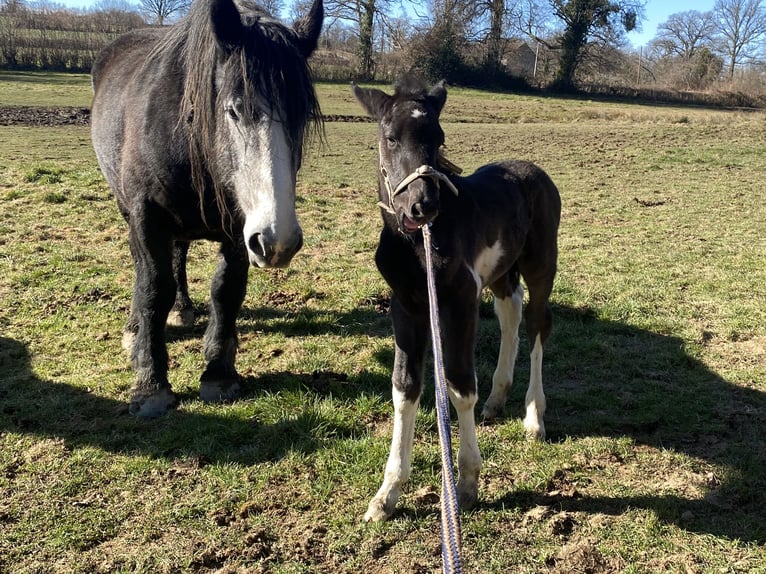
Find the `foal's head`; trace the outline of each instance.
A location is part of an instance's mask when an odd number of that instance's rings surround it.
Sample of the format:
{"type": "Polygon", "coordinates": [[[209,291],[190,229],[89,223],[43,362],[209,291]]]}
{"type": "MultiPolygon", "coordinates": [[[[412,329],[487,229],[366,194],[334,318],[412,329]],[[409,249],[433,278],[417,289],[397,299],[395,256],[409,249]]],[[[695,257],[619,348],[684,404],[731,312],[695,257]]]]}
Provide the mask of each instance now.
{"type": "Polygon", "coordinates": [[[414,176],[422,166],[436,166],[440,148],[444,142],[444,133],[439,123],[439,116],[446,100],[447,93],[443,81],[430,88],[417,80],[409,78],[396,85],[393,97],[377,89],[365,89],[354,86],[353,90],[356,97],[365,109],[379,124],[380,187],[381,202],[387,210],[394,214],[400,229],[406,233],[411,233],[437,216],[440,206],[440,184],[438,178],[427,175],[414,176]],[[414,177],[410,182],[406,181],[410,175],[414,177]]]}

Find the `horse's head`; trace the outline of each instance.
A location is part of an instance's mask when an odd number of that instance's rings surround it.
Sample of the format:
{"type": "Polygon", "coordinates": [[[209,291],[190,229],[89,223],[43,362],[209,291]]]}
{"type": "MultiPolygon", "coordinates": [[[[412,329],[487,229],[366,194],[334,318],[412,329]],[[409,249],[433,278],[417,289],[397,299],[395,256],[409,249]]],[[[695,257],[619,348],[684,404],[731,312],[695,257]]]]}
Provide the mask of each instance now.
{"type": "Polygon", "coordinates": [[[216,41],[215,96],[211,104],[211,119],[215,126],[215,173],[219,204],[227,204],[231,201],[219,194],[234,195],[235,208],[243,217],[243,232],[250,262],[257,267],[286,267],[302,245],[303,239],[295,210],[296,175],[301,163],[304,133],[310,121],[320,119],[319,109],[306,60],[316,48],[323,17],[322,0],[315,0],[308,14],[290,30],[256,6],[241,0],[211,0],[209,12],[212,31],[216,41]]]}
{"type": "Polygon", "coordinates": [[[439,117],[446,100],[447,93],[443,81],[430,88],[413,79],[408,79],[396,85],[393,97],[377,89],[365,89],[353,86],[355,96],[369,114],[379,122],[380,197],[383,208],[395,215],[399,228],[406,233],[411,233],[437,216],[440,206],[440,179],[434,175],[441,175],[433,169],[437,164],[439,149],[444,144],[444,133],[439,123],[439,117]]]}

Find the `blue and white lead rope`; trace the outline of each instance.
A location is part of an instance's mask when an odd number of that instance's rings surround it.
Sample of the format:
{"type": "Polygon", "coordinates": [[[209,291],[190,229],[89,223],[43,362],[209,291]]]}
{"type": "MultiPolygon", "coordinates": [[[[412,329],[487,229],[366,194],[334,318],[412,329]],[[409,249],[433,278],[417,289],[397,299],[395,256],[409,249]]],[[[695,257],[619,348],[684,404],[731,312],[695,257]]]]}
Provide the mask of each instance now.
{"type": "Polygon", "coordinates": [[[438,429],[441,451],[442,473],[441,500],[441,544],[443,568],[444,574],[462,574],[461,534],[458,505],[453,466],[448,393],[443,360],[438,306],[432,260],[430,228],[426,225],[421,227],[424,241],[429,302],[429,308],[434,364],[435,395],[438,429]]]}

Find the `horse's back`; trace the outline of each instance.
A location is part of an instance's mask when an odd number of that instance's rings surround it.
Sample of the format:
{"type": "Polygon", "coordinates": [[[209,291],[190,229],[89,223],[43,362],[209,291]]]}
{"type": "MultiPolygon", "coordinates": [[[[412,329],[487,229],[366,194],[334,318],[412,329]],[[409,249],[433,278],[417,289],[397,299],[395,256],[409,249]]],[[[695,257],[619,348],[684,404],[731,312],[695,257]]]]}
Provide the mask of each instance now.
{"type": "Polygon", "coordinates": [[[534,220],[537,215],[544,215],[550,220],[549,225],[555,224],[556,228],[560,217],[561,203],[558,189],[546,172],[534,163],[523,160],[505,160],[482,166],[464,180],[468,184],[468,188],[480,206],[484,205],[484,209],[505,211],[514,207],[523,209],[526,205],[534,220]],[[504,210],[499,204],[510,204],[504,210]]]}
{"type": "Polygon", "coordinates": [[[121,195],[123,148],[126,136],[126,111],[129,107],[138,105],[146,95],[147,87],[140,79],[146,59],[166,32],[161,29],[144,29],[130,32],[121,36],[102,50],[93,66],[92,77],[94,96],[91,108],[91,131],[92,141],[101,169],[115,194],[122,210],[121,195]]]}
{"type": "Polygon", "coordinates": [[[100,52],[93,66],[91,74],[94,93],[97,94],[106,80],[124,81],[138,70],[148,54],[165,34],[165,29],[141,29],[129,32],[117,38],[100,52]]]}

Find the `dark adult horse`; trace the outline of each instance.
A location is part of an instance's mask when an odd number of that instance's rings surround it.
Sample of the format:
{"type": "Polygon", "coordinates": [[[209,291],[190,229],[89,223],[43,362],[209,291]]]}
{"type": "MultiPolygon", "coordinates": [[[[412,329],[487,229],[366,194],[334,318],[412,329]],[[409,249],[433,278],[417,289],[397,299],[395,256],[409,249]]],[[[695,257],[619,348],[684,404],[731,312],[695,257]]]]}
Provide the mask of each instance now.
{"type": "Polygon", "coordinates": [[[530,383],[526,398],[525,429],[531,438],[542,440],[545,435],[543,420],[545,401],[542,385],[542,348],[551,330],[552,316],[548,302],[556,272],[558,231],[561,205],[557,187],[541,169],[526,161],[507,161],[485,165],[468,177],[459,177],[444,167],[449,165],[439,154],[445,138],[438,120],[447,96],[443,82],[430,88],[411,78],[397,85],[393,97],[377,89],[354,88],[354,94],[369,114],[379,121],[379,194],[384,224],[375,258],[379,270],[393,290],[391,305],[395,339],[395,356],[392,376],[395,417],[391,451],[385,469],[383,484],[369,505],[365,520],[385,520],[394,510],[400,491],[410,472],[415,415],[422,389],[424,358],[430,335],[424,247],[420,226],[430,225],[435,248],[434,261],[446,374],[451,401],[457,413],[460,432],[458,498],[462,507],[471,507],[477,500],[481,459],[475,432],[474,409],[478,396],[474,360],[481,289],[491,288],[501,329],[500,353],[490,396],[484,406],[483,416],[489,420],[502,414],[513,375],[524,291],[519,277],[526,283],[530,298],[524,312],[528,337],[532,346],[530,383]]]}
{"type": "Polygon", "coordinates": [[[296,173],[300,165],[304,135],[319,119],[319,109],[306,60],[316,47],[323,17],[322,0],[315,0],[308,14],[290,30],[247,0],[195,0],[187,17],[173,28],[136,31],[119,38],[102,52],[93,69],[92,139],[99,163],[129,227],[129,240],[136,276],[130,314],[125,331],[135,373],[129,412],[148,417],[161,415],[178,403],[167,378],[168,358],[165,340],[165,324],[176,297],[176,286],[185,287],[184,257],[189,240],[207,239],[221,242],[219,265],[212,282],[209,324],[204,337],[205,369],[201,377],[200,396],[205,401],[230,400],[239,394],[239,379],[234,365],[237,343],[235,320],[245,296],[249,263],[257,267],[286,267],[303,242],[295,210],[296,173]]]}

